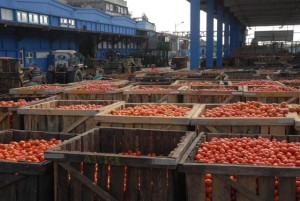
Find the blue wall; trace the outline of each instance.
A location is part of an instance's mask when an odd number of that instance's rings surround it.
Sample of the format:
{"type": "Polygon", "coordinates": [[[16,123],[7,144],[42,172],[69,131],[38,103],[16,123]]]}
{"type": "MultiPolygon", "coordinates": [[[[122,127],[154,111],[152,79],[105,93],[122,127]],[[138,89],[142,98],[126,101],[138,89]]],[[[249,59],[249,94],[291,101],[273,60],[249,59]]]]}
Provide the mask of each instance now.
{"type": "MultiPolygon", "coordinates": [[[[82,31],[86,32],[95,33],[115,34],[127,36],[137,36],[137,30],[150,31],[155,31],[155,25],[148,22],[138,22],[126,16],[112,16],[98,10],[91,8],[77,8],[52,0],[0,0],[0,8],[10,9],[14,12],[13,20],[5,20],[0,17],[0,24],[7,24],[9,27],[12,22],[17,28],[21,29],[19,25],[25,26],[23,25],[27,23],[17,21],[17,11],[36,14],[40,15],[44,15],[48,17],[48,24],[34,24],[35,27],[33,33],[26,33],[19,38],[13,30],[9,32],[7,28],[4,27],[0,28],[0,56],[8,56],[16,58],[21,58],[20,50],[24,50],[24,66],[27,67],[36,64],[40,65],[45,72],[47,69],[47,60],[45,56],[46,54],[58,49],[72,49],[78,51],[79,49],[79,38],[76,39],[76,34],[82,31]],[[64,27],[60,24],[61,18],[65,18],[69,20],[74,20],[76,26],[72,27],[68,26],[64,27]],[[45,31],[49,26],[49,30],[53,28],[62,28],[61,32],[62,34],[58,36],[51,36],[50,32],[45,31]]],[[[123,54],[126,55],[136,52],[136,48],[122,48],[111,48],[123,54]]],[[[109,50],[109,48],[101,48],[96,50],[96,55],[100,58],[104,58],[109,50]]],[[[28,26],[32,26],[33,24],[28,23],[28,26]]],[[[28,32],[32,31],[28,28],[27,28],[28,32]]]]}

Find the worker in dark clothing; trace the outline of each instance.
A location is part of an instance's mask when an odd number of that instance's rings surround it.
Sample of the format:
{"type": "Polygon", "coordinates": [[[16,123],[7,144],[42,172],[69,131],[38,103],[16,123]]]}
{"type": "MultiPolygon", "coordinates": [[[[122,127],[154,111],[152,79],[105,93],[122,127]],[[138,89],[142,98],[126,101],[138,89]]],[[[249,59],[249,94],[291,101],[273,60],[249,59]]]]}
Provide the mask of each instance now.
{"type": "Polygon", "coordinates": [[[33,77],[40,76],[42,74],[40,68],[36,65],[31,66],[33,67],[29,67],[28,76],[31,81],[33,77]]]}

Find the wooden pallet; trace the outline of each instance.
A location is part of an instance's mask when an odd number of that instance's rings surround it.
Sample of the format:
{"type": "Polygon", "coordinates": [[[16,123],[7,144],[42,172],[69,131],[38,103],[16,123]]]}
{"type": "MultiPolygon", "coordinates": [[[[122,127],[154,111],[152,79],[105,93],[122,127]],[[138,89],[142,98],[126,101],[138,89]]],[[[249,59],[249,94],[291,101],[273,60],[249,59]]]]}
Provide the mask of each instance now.
{"type": "Polygon", "coordinates": [[[66,89],[75,85],[76,84],[70,83],[72,84],[51,84],[53,85],[62,87],[58,89],[32,89],[31,86],[27,87],[14,88],[9,90],[9,94],[15,95],[18,96],[29,96],[46,95],[53,95],[61,93],[66,89]]]}
{"type": "Polygon", "coordinates": [[[87,90],[77,89],[78,86],[75,86],[75,87],[64,90],[63,95],[62,95],[64,99],[71,100],[121,100],[119,101],[123,100],[123,91],[130,88],[132,86],[122,87],[118,87],[118,89],[113,91],[111,90],[87,90]]]}
{"type": "Polygon", "coordinates": [[[232,103],[240,101],[242,101],[242,96],[243,92],[242,91],[242,87],[238,86],[223,86],[214,85],[210,86],[190,86],[179,92],[183,95],[183,103],[202,103],[200,104],[207,103],[232,103]],[[219,86],[220,87],[231,88],[237,91],[218,91],[219,86]],[[201,89],[210,89],[212,88],[216,88],[216,90],[214,91],[201,91],[201,89]]]}
{"type": "Polygon", "coordinates": [[[182,156],[197,135],[193,132],[173,131],[114,128],[102,128],[100,127],[87,132],[62,144],[56,148],[48,150],[45,154],[45,158],[54,160],[56,164],[55,175],[55,201],[92,201],[97,200],[128,201],[139,200],[179,201],[185,199],[184,184],[178,181],[176,170],[177,165],[182,156]],[[137,156],[121,155],[117,153],[126,152],[129,150],[136,151],[141,151],[144,156],[137,156]],[[156,153],[158,157],[150,157],[146,155],[149,153],[156,153]],[[124,182],[127,186],[124,192],[124,182]],[[123,181],[126,176],[126,183],[123,181]],[[127,172],[125,177],[125,168],[127,172]],[[110,185],[108,188],[108,179],[110,185]]]}
{"type": "Polygon", "coordinates": [[[295,121],[294,114],[289,113],[287,117],[267,117],[263,118],[237,117],[227,117],[211,118],[201,117],[205,110],[220,106],[220,104],[208,104],[206,105],[201,105],[198,109],[194,114],[191,120],[191,125],[195,125],[198,131],[206,131],[216,133],[234,133],[257,134],[266,134],[289,135],[294,133],[293,128],[295,121]]]}
{"type": "MultiPolygon", "coordinates": [[[[0,160],[0,167],[1,185],[0,192],[1,196],[0,200],[7,201],[17,201],[21,200],[28,201],[53,201],[54,193],[54,188],[53,165],[51,161],[46,161],[38,163],[30,162],[12,162],[4,160],[0,160]]],[[[0,143],[9,143],[12,141],[17,141],[33,139],[42,139],[49,140],[52,138],[63,140],[67,140],[75,136],[72,134],[65,134],[63,135],[55,133],[48,133],[19,130],[7,130],[5,131],[0,131],[0,143]]]]}
{"type": "Polygon", "coordinates": [[[18,114],[24,115],[24,124],[25,130],[46,131],[67,133],[70,132],[78,133],[82,133],[93,128],[97,126],[97,121],[94,120],[93,116],[98,113],[105,110],[115,106],[119,105],[120,103],[116,101],[90,100],[56,100],[33,105],[27,107],[19,108],[17,111],[18,114]],[[69,105],[73,104],[90,104],[107,105],[104,107],[99,109],[91,110],[62,110],[54,109],[58,106],[69,105]]]}
{"type": "Polygon", "coordinates": [[[32,103],[29,103],[24,105],[7,107],[0,106],[0,130],[13,129],[24,129],[23,121],[23,116],[18,114],[17,113],[17,109],[23,107],[31,105],[48,101],[60,99],[59,98],[58,96],[54,96],[48,97],[50,96],[38,97],[33,97],[35,96],[27,97],[16,97],[9,95],[4,97],[0,97],[0,101],[8,101],[13,100],[11,101],[16,101],[20,99],[24,99],[27,101],[31,101],[37,99],[35,98],[39,98],[39,100],[32,103]]]}
{"type": "MultiPolygon", "coordinates": [[[[279,200],[290,201],[296,201],[296,177],[300,177],[300,169],[293,167],[281,167],[263,166],[245,165],[223,164],[211,164],[196,162],[194,161],[194,157],[201,142],[210,141],[212,137],[242,137],[242,135],[218,134],[209,134],[205,135],[199,135],[193,143],[180,162],[179,171],[186,173],[187,199],[188,201],[201,200],[206,200],[205,178],[205,174],[212,174],[212,201],[231,201],[231,195],[233,188],[236,192],[236,201],[270,201],[275,199],[274,193],[275,185],[275,176],[279,178],[280,182],[279,189],[279,200]],[[235,175],[238,177],[236,181],[230,179],[230,175],[235,175]],[[258,189],[258,195],[256,192],[258,189]]],[[[300,142],[300,136],[287,136],[267,135],[268,138],[281,140],[285,139],[290,142],[300,142]]],[[[257,137],[257,135],[252,135],[252,137],[257,137]]]]}
{"type": "MultiPolygon", "coordinates": [[[[183,131],[190,130],[190,119],[199,106],[198,104],[173,104],[179,106],[183,106],[192,108],[188,115],[181,117],[161,117],[149,116],[151,117],[145,116],[122,116],[112,115],[111,112],[113,110],[120,110],[129,107],[133,107],[137,105],[143,105],[142,103],[132,104],[127,103],[125,104],[121,104],[104,111],[96,115],[95,118],[99,122],[100,126],[105,127],[117,127],[140,128],[154,129],[173,130],[181,130],[183,131]]],[[[153,104],[160,104],[158,103],[150,103],[153,104]]],[[[166,103],[159,103],[162,104],[168,104],[166,103]]]]}
{"type": "Polygon", "coordinates": [[[157,87],[167,89],[165,90],[160,90],[156,91],[150,90],[147,91],[143,90],[138,90],[142,87],[147,88],[148,86],[145,86],[138,85],[133,87],[132,87],[123,91],[124,98],[125,102],[130,103],[151,103],[149,102],[156,103],[164,102],[173,103],[180,103],[179,97],[180,91],[179,92],[180,87],[178,86],[155,85],[152,85],[148,87],[157,87]]]}

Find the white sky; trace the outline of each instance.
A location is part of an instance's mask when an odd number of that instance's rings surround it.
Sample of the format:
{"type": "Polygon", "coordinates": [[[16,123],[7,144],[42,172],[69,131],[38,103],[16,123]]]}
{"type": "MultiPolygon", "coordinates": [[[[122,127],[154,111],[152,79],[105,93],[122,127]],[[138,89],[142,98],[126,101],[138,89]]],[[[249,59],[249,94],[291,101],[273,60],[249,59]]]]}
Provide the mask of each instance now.
{"type": "MultiPolygon", "coordinates": [[[[150,22],[155,23],[156,27],[156,31],[160,32],[163,31],[168,31],[171,33],[175,31],[175,24],[179,24],[176,31],[190,31],[190,3],[186,0],[126,0],[129,11],[132,15],[132,17],[141,17],[144,12],[148,18],[150,22]],[[183,24],[180,24],[183,21],[183,24]]],[[[254,31],[272,30],[294,30],[294,41],[300,41],[300,25],[297,26],[285,26],[279,29],[279,26],[271,27],[254,27],[247,33],[251,34],[247,37],[247,40],[251,40],[254,36],[254,31]]],[[[200,20],[200,30],[205,32],[206,28],[206,13],[201,11],[200,20]]],[[[216,19],[214,22],[215,31],[216,29],[216,19]]]]}

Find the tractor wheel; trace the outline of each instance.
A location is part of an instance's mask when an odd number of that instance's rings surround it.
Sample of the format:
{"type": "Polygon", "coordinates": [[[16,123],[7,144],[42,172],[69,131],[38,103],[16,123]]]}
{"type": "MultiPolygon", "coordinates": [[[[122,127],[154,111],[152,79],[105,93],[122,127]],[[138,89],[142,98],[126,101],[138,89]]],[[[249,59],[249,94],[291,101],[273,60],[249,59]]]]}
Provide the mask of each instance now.
{"type": "Polygon", "coordinates": [[[68,73],[68,83],[77,82],[78,82],[83,80],[83,76],[81,70],[79,69],[74,69],[73,71],[69,72],[68,73]]]}
{"type": "Polygon", "coordinates": [[[53,84],[54,82],[54,72],[50,71],[49,70],[46,74],[46,80],[48,84],[53,84]]]}

